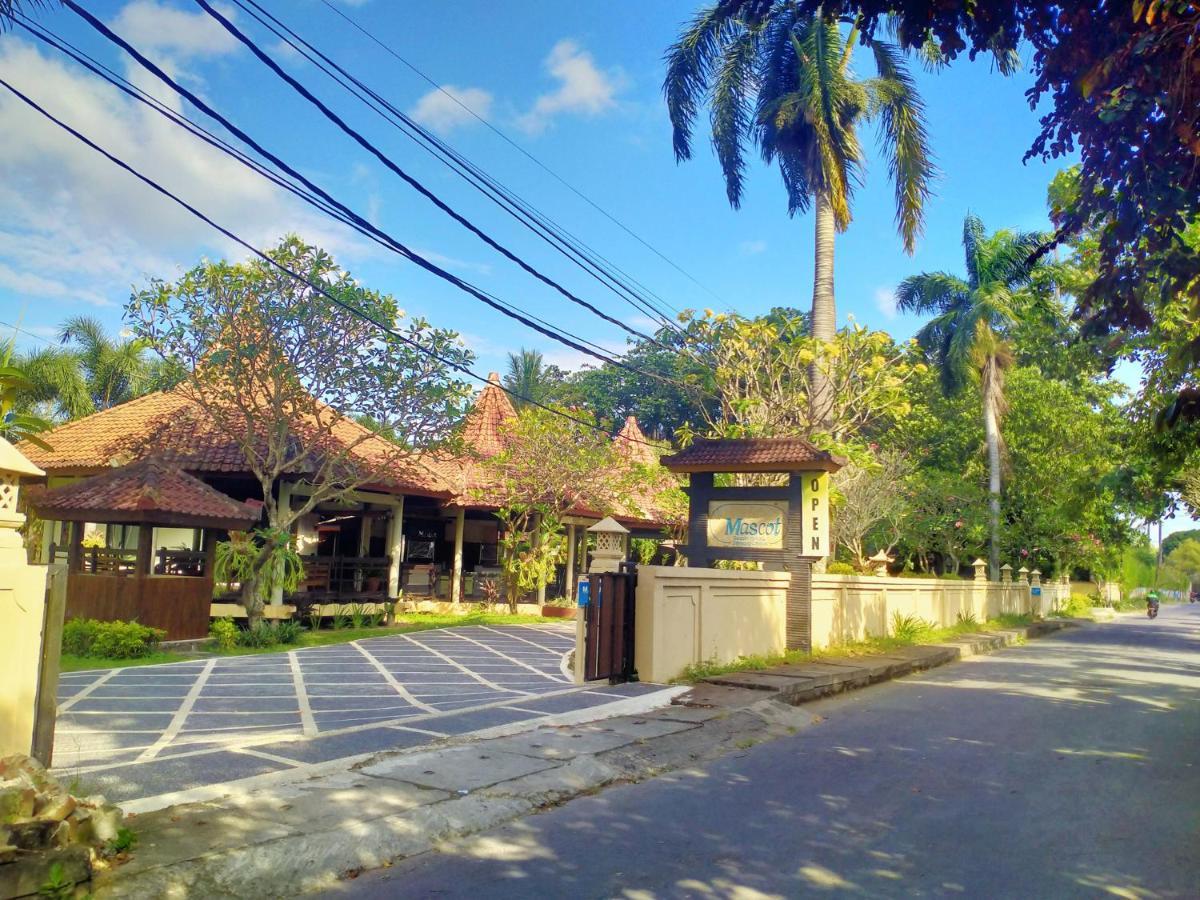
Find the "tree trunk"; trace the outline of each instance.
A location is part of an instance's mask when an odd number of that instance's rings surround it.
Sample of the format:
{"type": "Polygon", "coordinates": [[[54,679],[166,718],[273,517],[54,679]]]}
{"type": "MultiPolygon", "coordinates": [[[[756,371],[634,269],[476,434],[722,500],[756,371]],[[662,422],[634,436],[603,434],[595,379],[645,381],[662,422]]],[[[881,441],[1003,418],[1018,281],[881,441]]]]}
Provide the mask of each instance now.
{"type": "Polygon", "coordinates": [[[989,468],[989,576],[992,581],[999,581],[1000,551],[1000,498],[1001,486],[999,413],[997,402],[999,386],[995,382],[997,375],[996,361],[992,359],[985,365],[982,385],[986,450],[989,468]]]}
{"type": "MultiPolygon", "coordinates": [[[[835,222],[833,210],[827,194],[819,191],[815,199],[814,283],[811,312],[811,327],[813,337],[822,342],[832,342],[836,333],[836,314],[834,288],[834,256],[835,222]]],[[[815,364],[810,368],[811,394],[814,421],[827,429],[832,423],[832,407],[831,387],[825,373],[815,364]]]]}

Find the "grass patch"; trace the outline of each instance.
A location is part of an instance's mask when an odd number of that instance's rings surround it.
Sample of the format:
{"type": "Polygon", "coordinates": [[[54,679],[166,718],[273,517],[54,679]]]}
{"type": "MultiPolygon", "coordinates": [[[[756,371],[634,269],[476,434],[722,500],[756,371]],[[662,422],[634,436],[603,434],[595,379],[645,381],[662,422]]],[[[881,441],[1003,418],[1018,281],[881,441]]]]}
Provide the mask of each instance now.
{"type": "Polygon", "coordinates": [[[742,671],[765,669],[782,664],[816,662],[830,658],[881,655],[900,648],[949,640],[957,636],[1004,628],[1025,627],[1034,621],[1031,615],[1004,614],[981,624],[971,619],[962,620],[950,627],[935,628],[924,622],[910,620],[900,636],[873,637],[863,640],[818,649],[812,652],[790,651],[781,655],[763,655],[742,657],[735,661],[723,664],[710,661],[689,665],[671,683],[692,684],[709,677],[742,671]]]}
{"type": "Polygon", "coordinates": [[[159,651],[143,657],[118,659],[112,658],[79,656],[72,654],[63,654],[60,659],[60,672],[68,672],[104,668],[119,668],[150,665],[183,661],[195,657],[191,655],[167,651],[159,651]]]}
{"type": "Polygon", "coordinates": [[[492,625],[562,623],[567,620],[523,614],[475,613],[463,615],[424,613],[411,613],[398,616],[394,626],[303,630],[295,643],[287,646],[248,647],[238,646],[224,650],[193,653],[163,651],[135,659],[123,659],[75,656],[63,654],[60,670],[64,672],[105,668],[119,668],[181,661],[214,656],[226,657],[285,652],[293,649],[340,644],[362,639],[409,633],[441,628],[475,625],[492,625]]]}

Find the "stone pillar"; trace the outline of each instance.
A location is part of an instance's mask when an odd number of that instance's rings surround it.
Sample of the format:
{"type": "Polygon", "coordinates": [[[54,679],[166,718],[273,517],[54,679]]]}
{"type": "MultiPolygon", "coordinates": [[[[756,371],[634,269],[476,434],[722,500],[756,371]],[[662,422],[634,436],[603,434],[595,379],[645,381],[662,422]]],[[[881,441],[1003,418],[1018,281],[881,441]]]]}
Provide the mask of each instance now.
{"type": "MultiPolygon", "coordinates": [[[[19,529],[24,523],[25,516],[18,512],[19,482],[21,477],[39,477],[45,474],[34,466],[7,441],[0,437],[0,632],[3,636],[4,651],[0,656],[0,755],[32,753],[37,724],[39,692],[48,690],[52,698],[57,688],[57,646],[51,646],[53,684],[42,682],[43,637],[46,623],[46,568],[28,564],[19,529]]],[[[61,624],[59,620],[55,631],[61,641],[61,624]]]]}
{"type": "Polygon", "coordinates": [[[1012,566],[1006,563],[1000,567],[1000,573],[1001,583],[1006,584],[1012,584],[1012,566]]]}
{"type": "Polygon", "coordinates": [[[596,536],[596,549],[593,554],[588,570],[589,573],[618,571],[620,563],[625,557],[624,540],[629,530],[610,517],[607,517],[586,530],[596,536]]]}
{"type": "Polygon", "coordinates": [[[1041,574],[1040,570],[1034,569],[1030,574],[1030,582],[1032,586],[1041,586],[1041,574]]]}
{"type": "Polygon", "coordinates": [[[1029,577],[1028,579],[1029,570],[1023,566],[1018,571],[1018,577],[1019,579],[1018,583],[1025,585],[1029,585],[1029,577]]]}
{"type": "Polygon", "coordinates": [[[977,582],[983,582],[987,581],[987,571],[988,563],[981,558],[977,558],[972,564],[974,571],[974,580],[977,582]]]}
{"type": "Polygon", "coordinates": [[[451,576],[450,601],[456,604],[462,602],[463,567],[465,520],[465,508],[460,507],[456,510],[454,530],[453,565],[451,576]]]}
{"type": "MultiPolygon", "coordinates": [[[[278,489],[278,496],[277,503],[281,516],[291,511],[291,502],[293,487],[292,483],[287,481],[280,481],[278,489]]],[[[283,591],[281,586],[277,586],[272,589],[270,597],[268,602],[272,604],[279,604],[283,602],[283,591]]]]}
{"type": "Polygon", "coordinates": [[[389,558],[388,587],[388,597],[395,600],[400,594],[401,586],[400,582],[401,566],[403,551],[403,534],[402,530],[403,518],[404,499],[401,495],[392,510],[388,525],[387,544],[387,551],[389,558]]]}
{"type": "Polygon", "coordinates": [[[576,536],[576,526],[568,523],[567,528],[566,546],[567,552],[565,567],[565,574],[564,595],[566,599],[573,600],[575,596],[574,583],[575,576],[576,536]]]}

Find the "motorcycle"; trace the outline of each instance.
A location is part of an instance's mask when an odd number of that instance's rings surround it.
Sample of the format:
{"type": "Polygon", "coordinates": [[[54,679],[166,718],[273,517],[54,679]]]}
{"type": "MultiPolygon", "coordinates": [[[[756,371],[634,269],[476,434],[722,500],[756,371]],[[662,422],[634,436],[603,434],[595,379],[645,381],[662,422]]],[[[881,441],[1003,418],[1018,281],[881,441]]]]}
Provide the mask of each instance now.
{"type": "Polygon", "coordinates": [[[1156,598],[1148,601],[1147,612],[1148,618],[1153,619],[1157,617],[1159,610],[1159,602],[1156,598]]]}

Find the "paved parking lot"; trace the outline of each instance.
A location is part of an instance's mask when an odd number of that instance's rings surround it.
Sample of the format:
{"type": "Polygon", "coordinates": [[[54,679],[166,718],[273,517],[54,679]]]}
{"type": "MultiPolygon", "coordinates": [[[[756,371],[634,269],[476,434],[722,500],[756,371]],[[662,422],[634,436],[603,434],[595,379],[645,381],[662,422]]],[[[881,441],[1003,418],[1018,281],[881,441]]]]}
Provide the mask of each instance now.
{"type": "Polygon", "coordinates": [[[61,679],[54,765],[61,776],[119,802],[140,800],[366,753],[417,746],[439,738],[606,704],[660,687],[646,684],[576,688],[563,668],[565,655],[574,645],[574,627],[558,625],[451,627],[266,655],[218,658],[161,665],[63,674],[61,679]]]}

